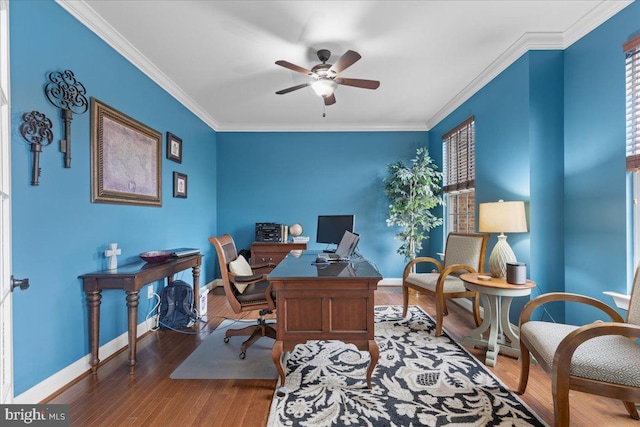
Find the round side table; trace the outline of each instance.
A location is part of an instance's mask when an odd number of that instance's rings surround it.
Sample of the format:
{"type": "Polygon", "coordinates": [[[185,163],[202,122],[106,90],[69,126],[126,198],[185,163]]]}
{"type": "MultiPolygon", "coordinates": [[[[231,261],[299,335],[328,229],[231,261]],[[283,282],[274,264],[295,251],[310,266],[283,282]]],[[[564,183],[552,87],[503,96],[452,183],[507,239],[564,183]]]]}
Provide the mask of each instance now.
{"type": "Polygon", "coordinates": [[[489,276],[481,273],[465,273],[459,277],[468,289],[479,293],[483,303],[484,313],[482,325],[471,331],[468,337],[463,340],[461,344],[473,347],[479,346],[487,348],[485,364],[494,367],[497,361],[497,356],[500,352],[515,357],[520,357],[519,337],[513,330],[509,321],[510,306],[514,297],[527,296],[537,284],[528,279],[524,285],[508,284],[504,278],[491,278],[487,281],[479,278],[489,276]],[[488,339],[482,337],[487,330],[490,330],[488,339]]]}

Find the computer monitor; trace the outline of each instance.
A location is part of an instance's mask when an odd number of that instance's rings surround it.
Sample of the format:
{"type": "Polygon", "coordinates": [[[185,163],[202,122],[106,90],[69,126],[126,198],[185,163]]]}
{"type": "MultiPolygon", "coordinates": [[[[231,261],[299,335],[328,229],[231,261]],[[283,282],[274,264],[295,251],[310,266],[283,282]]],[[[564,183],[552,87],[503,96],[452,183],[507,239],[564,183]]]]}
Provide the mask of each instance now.
{"type": "Polygon", "coordinates": [[[355,215],[319,215],[318,219],[317,236],[316,243],[333,244],[338,245],[344,235],[345,231],[353,232],[355,223],[355,215]]]}

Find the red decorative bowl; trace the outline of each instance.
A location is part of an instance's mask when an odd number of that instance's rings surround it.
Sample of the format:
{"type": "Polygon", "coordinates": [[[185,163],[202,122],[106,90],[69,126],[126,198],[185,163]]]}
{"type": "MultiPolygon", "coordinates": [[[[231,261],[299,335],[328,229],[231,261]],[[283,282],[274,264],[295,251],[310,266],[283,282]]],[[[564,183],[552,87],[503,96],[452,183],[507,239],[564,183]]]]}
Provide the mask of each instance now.
{"type": "Polygon", "coordinates": [[[147,251],[149,252],[144,252],[138,255],[145,261],[151,263],[157,263],[164,262],[173,255],[169,252],[163,251],[147,251]]]}

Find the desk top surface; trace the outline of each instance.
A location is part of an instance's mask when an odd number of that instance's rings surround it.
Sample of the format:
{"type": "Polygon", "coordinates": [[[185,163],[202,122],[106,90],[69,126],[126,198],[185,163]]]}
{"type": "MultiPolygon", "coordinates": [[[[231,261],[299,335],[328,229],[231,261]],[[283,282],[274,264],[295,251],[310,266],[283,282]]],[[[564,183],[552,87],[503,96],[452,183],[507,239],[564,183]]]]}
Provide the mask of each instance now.
{"type": "Polygon", "coordinates": [[[377,279],[381,281],[382,277],[376,268],[368,261],[362,258],[354,258],[347,262],[333,262],[323,265],[316,265],[314,262],[321,251],[298,251],[294,250],[285,257],[268,275],[268,280],[281,279],[310,278],[324,278],[328,279],[345,278],[358,278],[377,279]]]}

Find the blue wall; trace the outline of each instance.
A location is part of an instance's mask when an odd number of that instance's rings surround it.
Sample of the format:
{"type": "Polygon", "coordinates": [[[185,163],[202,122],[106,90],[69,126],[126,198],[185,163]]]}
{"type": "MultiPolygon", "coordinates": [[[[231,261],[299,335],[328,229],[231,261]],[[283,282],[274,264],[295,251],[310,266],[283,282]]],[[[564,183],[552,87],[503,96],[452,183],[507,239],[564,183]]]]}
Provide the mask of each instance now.
{"type": "MultiPolygon", "coordinates": [[[[218,231],[233,235],[238,247],[248,247],[254,239],[255,222],[273,222],[287,224],[300,223],[304,229],[303,235],[310,237],[309,249],[322,249],[326,247],[315,243],[318,214],[356,214],[356,232],[361,234],[359,249],[366,257],[376,264],[384,277],[401,277],[405,263],[404,258],[395,251],[401,244],[393,238],[398,229],[386,225],[389,201],[383,191],[383,180],[387,175],[386,165],[401,160],[407,162],[414,157],[417,147],[428,145],[427,132],[355,132],[306,133],[218,133],[218,231]]],[[[425,250],[430,246],[427,240],[425,250]]]]}
{"type": "MultiPolygon", "coordinates": [[[[440,146],[441,135],[471,115],[476,117],[476,181],[477,203],[501,199],[526,201],[529,205],[529,233],[508,235],[508,239],[518,259],[528,264],[530,277],[539,284],[533,295],[553,291],[564,291],[586,294],[612,304],[602,293],[606,289],[626,294],[635,266],[628,264],[626,224],[625,135],[625,74],[622,44],[640,30],[640,4],[635,2],[563,52],[528,52],[430,131],[431,152],[441,163],[440,146]]],[[[595,312],[570,306],[551,307],[550,313],[556,320],[579,324],[594,321],[595,312]]],[[[432,235],[432,245],[437,245],[442,236],[438,231],[432,235]]],[[[512,311],[511,321],[517,321],[519,300],[512,311]]],[[[489,249],[494,248],[494,237],[490,240],[489,249]]]]}
{"type": "MultiPolygon", "coordinates": [[[[18,395],[89,353],[88,310],[79,275],[107,268],[103,252],[109,242],[117,242],[122,249],[120,264],[136,260],[142,251],[182,246],[200,247],[206,257],[200,284],[213,279],[214,252],[207,241],[208,236],[216,233],[216,171],[215,132],[91,32],[52,1],[10,2],[10,13],[12,124],[12,181],[13,275],[30,278],[31,286],[27,291],[14,293],[15,391],[18,395]],[[48,72],[70,69],[85,86],[88,94],[164,134],[169,131],[183,138],[183,163],[179,164],[165,158],[164,136],[162,158],[163,204],[161,208],[90,203],[90,112],[74,116],[72,123],[72,161],[70,170],[63,168],[63,154],[59,152],[59,141],[63,130],[59,111],[49,104],[43,90],[48,72]],[[32,156],[19,131],[22,114],[33,110],[44,112],[54,123],[54,142],[44,149],[40,159],[42,171],[40,186],[30,186],[32,156]],[[188,174],[188,199],[172,198],[172,171],[188,174]]],[[[128,330],[124,292],[106,291],[102,300],[101,346],[128,330]]],[[[143,320],[149,307],[145,291],[140,302],[139,322],[143,320]]],[[[186,272],[184,279],[191,282],[191,274],[186,272]]]]}
{"type": "MultiPolygon", "coordinates": [[[[633,265],[627,258],[625,166],[625,60],[622,44],[640,30],[640,3],[635,2],[567,49],[565,53],[565,113],[564,157],[565,161],[565,271],[566,291],[585,294],[601,299],[604,289],[627,294],[627,286],[633,265]]],[[[568,321],[578,322],[585,317],[582,312],[567,310],[568,321]]]]}
{"type": "MultiPolygon", "coordinates": [[[[475,180],[476,196],[476,206],[480,203],[502,200],[523,200],[528,207],[530,196],[530,184],[531,166],[529,160],[529,119],[530,115],[529,94],[529,56],[524,55],[452,113],[430,130],[431,149],[438,161],[442,161],[441,147],[442,135],[469,117],[473,115],[475,120],[475,136],[476,176],[475,180]]],[[[517,259],[530,265],[530,233],[508,235],[508,241],[516,255],[517,259]]],[[[432,235],[432,244],[437,246],[444,236],[442,232],[435,231],[432,235]]],[[[488,255],[497,241],[496,235],[492,234],[488,246],[488,255]]],[[[537,278],[536,272],[530,269],[530,277],[537,278]]],[[[520,310],[513,308],[514,315],[520,310]]]]}

